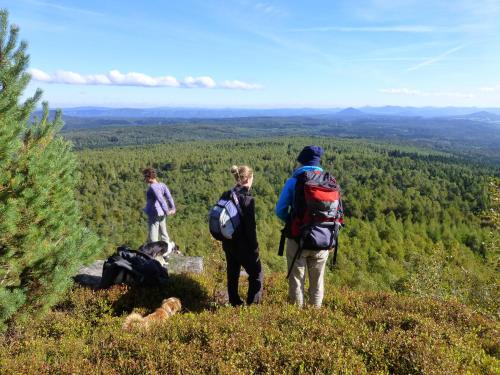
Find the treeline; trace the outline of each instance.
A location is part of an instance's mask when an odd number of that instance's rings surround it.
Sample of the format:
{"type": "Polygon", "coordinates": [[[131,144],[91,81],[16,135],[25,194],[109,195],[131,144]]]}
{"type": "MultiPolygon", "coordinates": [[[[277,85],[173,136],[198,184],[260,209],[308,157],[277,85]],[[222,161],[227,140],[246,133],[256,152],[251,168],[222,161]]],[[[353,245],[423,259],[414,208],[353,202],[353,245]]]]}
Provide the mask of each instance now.
{"type": "Polygon", "coordinates": [[[325,137],[351,138],[380,141],[397,145],[406,145],[428,148],[453,154],[464,160],[487,164],[496,169],[496,173],[500,176],[500,128],[496,125],[463,120],[400,118],[395,119],[385,118],[341,120],[337,119],[296,117],[268,117],[262,118],[209,119],[129,119],[69,118],[63,132],[64,136],[73,142],[75,149],[96,148],[167,143],[178,141],[235,139],[243,140],[248,139],[315,135],[325,137]]]}
{"type": "Polygon", "coordinates": [[[168,221],[170,233],[186,254],[205,255],[217,247],[207,231],[206,216],[209,208],[223,191],[231,187],[233,182],[228,168],[234,164],[249,164],[255,171],[254,194],[256,198],[256,209],[259,241],[263,259],[269,270],[284,270],[284,260],[276,255],[281,226],[274,214],[274,206],[283,183],[294,168],[296,155],[305,144],[319,143],[325,148],[324,167],[336,174],[344,192],[347,224],[341,235],[340,257],[337,269],[329,276],[337,285],[370,290],[395,290],[418,293],[425,292],[442,295],[454,295],[464,301],[485,306],[495,286],[494,254],[490,239],[492,227],[481,220],[482,214],[491,206],[487,188],[492,171],[463,164],[457,158],[441,153],[348,140],[299,138],[274,139],[245,141],[241,140],[186,142],[181,141],[162,145],[86,150],[77,153],[81,163],[82,180],[79,191],[86,223],[107,240],[107,252],[121,243],[136,247],[146,240],[146,220],[142,212],[145,188],[140,171],[150,164],[159,170],[160,179],[169,184],[178,208],[177,214],[168,221]],[[478,284],[486,294],[477,291],[478,284]]]}

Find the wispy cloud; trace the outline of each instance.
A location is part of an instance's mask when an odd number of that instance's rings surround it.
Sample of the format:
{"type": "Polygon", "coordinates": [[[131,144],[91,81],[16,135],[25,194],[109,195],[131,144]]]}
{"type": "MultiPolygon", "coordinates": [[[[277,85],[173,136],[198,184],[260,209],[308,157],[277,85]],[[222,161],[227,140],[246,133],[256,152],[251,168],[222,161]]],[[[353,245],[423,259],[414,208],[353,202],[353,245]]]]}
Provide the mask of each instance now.
{"type": "Polygon", "coordinates": [[[49,21],[37,19],[29,16],[27,17],[18,17],[16,20],[16,24],[23,25],[22,30],[25,31],[29,31],[49,33],[58,33],[67,32],[68,28],[67,26],[60,23],[56,23],[49,21]]]}
{"type": "Polygon", "coordinates": [[[355,58],[347,60],[345,61],[360,62],[401,62],[416,61],[420,61],[424,59],[427,59],[427,57],[366,57],[367,58],[363,57],[359,58],[355,58]]]}
{"type": "Polygon", "coordinates": [[[288,29],[289,31],[296,32],[321,32],[325,33],[330,32],[355,33],[413,33],[417,34],[422,33],[467,33],[491,30],[491,26],[478,23],[472,23],[468,24],[463,24],[448,26],[424,25],[386,25],[382,26],[378,25],[358,26],[320,26],[297,28],[288,29]]]}
{"type": "Polygon", "coordinates": [[[410,96],[429,97],[445,97],[466,98],[472,98],[476,96],[471,93],[467,93],[455,91],[424,91],[416,89],[402,88],[390,88],[388,89],[381,89],[378,91],[385,94],[400,95],[410,96]]]}
{"type": "Polygon", "coordinates": [[[276,6],[269,3],[263,2],[257,2],[254,6],[255,9],[260,12],[270,15],[274,15],[279,16],[287,14],[280,8],[276,6]]]}
{"type": "Polygon", "coordinates": [[[306,43],[291,38],[283,37],[274,33],[260,30],[246,30],[265,40],[288,50],[292,51],[297,55],[293,58],[296,59],[298,54],[307,64],[317,66],[324,70],[331,72],[332,66],[338,65],[339,60],[334,56],[324,52],[324,51],[306,43]]]}
{"type": "Polygon", "coordinates": [[[105,14],[78,7],[73,7],[62,5],[47,1],[43,0],[23,0],[23,1],[36,6],[42,7],[46,9],[51,9],[62,12],[67,13],[78,14],[80,15],[85,14],[89,16],[103,16],[105,14]]]}
{"type": "Polygon", "coordinates": [[[49,83],[76,85],[94,85],[117,86],[161,87],[192,88],[207,88],[209,89],[216,88],[246,90],[262,89],[262,85],[235,80],[228,80],[218,83],[209,76],[203,76],[195,77],[189,76],[181,80],[171,76],[150,76],[146,74],[134,72],[122,73],[117,70],[112,70],[104,74],[96,74],[84,75],[69,71],[60,70],[50,74],[42,70],[33,68],[28,71],[34,80],[49,83]]]}
{"type": "Polygon", "coordinates": [[[407,69],[407,72],[414,71],[422,68],[423,67],[431,65],[444,59],[448,56],[462,49],[467,45],[463,44],[446,51],[437,56],[433,57],[422,62],[407,69]]]}
{"type": "Polygon", "coordinates": [[[298,28],[291,29],[290,31],[305,32],[357,32],[380,33],[430,33],[435,32],[439,29],[437,27],[425,25],[395,25],[391,26],[326,26],[320,27],[298,28]]]}

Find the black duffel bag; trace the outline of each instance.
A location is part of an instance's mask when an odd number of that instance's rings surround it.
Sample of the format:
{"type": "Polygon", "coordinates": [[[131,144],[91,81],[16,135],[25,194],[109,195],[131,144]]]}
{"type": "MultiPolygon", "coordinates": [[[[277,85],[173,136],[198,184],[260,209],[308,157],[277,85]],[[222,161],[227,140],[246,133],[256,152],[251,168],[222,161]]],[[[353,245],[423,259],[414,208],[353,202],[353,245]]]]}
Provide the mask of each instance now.
{"type": "Polygon", "coordinates": [[[119,247],[116,253],[109,257],[103,265],[103,271],[100,286],[102,288],[109,288],[111,285],[123,283],[142,286],[155,286],[165,284],[168,280],[168,272],[159,262],[148,255],[139,251],[135,251],[125,247],[119,247]]]}

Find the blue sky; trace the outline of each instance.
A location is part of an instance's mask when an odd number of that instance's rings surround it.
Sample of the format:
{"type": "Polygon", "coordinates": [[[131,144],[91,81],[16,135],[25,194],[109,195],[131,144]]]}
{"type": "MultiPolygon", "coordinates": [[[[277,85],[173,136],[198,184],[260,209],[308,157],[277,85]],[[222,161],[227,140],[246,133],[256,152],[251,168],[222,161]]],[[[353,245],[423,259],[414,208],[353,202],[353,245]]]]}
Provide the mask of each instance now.
{"type": "Polygon", "coordinates": [[[450,106],[500,106],[500,0],[415,1],[411,0],[309,1],[192,0],[174,1],[106,1],[8,0],[1,3],[10,11],[10,20],[20,26],[22,39],[29,41],[30,67],[33,78],[28,93],[40,86],[51,106],[64,107],[93,105],[118,107],[183,106],[224,107],[338,107],[371,105],[450,106]]]}

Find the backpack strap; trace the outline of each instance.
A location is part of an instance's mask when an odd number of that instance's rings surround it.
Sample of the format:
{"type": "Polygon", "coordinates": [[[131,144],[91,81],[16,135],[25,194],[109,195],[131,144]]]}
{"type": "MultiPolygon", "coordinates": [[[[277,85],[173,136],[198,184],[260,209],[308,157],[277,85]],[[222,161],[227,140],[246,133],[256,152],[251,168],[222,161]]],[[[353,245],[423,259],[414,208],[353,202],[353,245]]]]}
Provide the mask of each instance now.
{"type": "Polygon", "coordinates": [[[338,249],[339,243],[338,245],[339,232],[341,225],[340,223],[336,222],[335,225],[335,233],[334,231],[335,242],[334,251],[331,263],[331,270],[333,270],[336,264],[337,258],[338,249]]]}
{"type": "Polygon", "coordinates": [[[243,217],[243,213],[240,205],[239,200],[235,191],[233,190],[235,189],[231,189],[230,194],[233,201],[234,202],[240,216],[243,217]]]}

